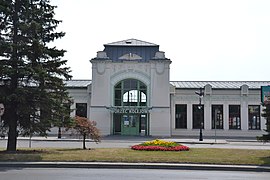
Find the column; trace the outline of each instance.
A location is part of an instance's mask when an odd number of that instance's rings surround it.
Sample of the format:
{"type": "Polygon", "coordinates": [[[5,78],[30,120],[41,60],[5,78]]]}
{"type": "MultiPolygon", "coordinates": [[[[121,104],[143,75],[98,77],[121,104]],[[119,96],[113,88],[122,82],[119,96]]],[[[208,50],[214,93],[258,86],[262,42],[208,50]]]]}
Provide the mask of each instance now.
{"type": "Polygon", "coordinates": [[[204,106],[204,128],[207,130],[211,130],[211,122],[212,124],[211,119],[212,119],[211,116],[211,102],[209,101],[205,101],[204,106]]]}
{"type": "Polygon", "coordinates": [[[224,103],[223,106],[224,110],[223,114],[224,120],[223,118],[224,122],[224,130],[229,130],[229,107],[228,103],[224,103]]]}
{"type": "Polygon", "coordinates": [[[248,130],[248,105],[246,100],[247,99],[243,97],[241,101],[241,130],[248,130]]]}
{"type": "Polygon", "coordinates": [[[193,104],[189,103],[187,105],[187,129],[191,130],[192,128],[193,123],[192,122],[192,105],[193,104]]]}

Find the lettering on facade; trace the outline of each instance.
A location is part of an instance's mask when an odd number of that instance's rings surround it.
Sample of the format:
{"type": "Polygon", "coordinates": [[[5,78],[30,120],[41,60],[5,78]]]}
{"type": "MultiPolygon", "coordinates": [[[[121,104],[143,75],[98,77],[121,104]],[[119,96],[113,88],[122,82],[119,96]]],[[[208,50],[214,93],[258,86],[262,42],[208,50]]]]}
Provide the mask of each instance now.
{"type": "Polygon", "coordinates": [[[110,109],[113,113],[128,114],[128,113],[133,114],[145,114],[149,112],[149,108],[143,108],[139,107],[141,108],[136,107],[132,108],[132,107],[125,108],[127,107],[110,107],[107,109],[110,109]]]}

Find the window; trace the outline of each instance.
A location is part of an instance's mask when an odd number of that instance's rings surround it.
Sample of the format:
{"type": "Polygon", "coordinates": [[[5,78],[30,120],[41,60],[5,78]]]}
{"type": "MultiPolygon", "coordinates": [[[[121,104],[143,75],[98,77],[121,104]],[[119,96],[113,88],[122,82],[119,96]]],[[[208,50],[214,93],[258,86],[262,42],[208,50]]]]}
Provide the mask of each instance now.
{"type": "Polygon", "coordinates": [[[114,134],[121,134],[121,121],[122,115],[120,114],[114,113],[114,119],[113,117],[114,121],[114,134]]]}
{"type": "Polygon", "coordinates": [[[240,105],[229,105],[229,129],[241,129],[241,124],[240,109],[240,105]]]}
{"type": "Polygon", "coordinates": [[[260,128],[260,106],[258,105],[249,105],[248,108],[248,113],[249,125],[249,129],[252,130],[259,130],[260,128]]]}
{"type": "Polygon", "coordinates": [[[193,105],[193,129],[205,128],[204,127],[204,106],[202,105],[193,105]]]}
{"type": "Polygon", "coordinates": [[[176,104],[175,107],[175,126],[176,130],[178,128],[187,128],[187,105],[185,104],[176,104]]]}
{"type": "Polygon", "coordinates": [[[212,129],[223,129],[223,105],[212,105],[212,129]]]}
{"type": "Polygon", "coordinates": [[[85,117],[87,117],[87,103],[76,103],[76,113],[75,111],[76,116],[85,117]]]}
{"type": "Polygon", "coordinates": [[[127,79],[122,81],[117,84],[116,85],[114,89],[114,105],[117,106],[146,106],[147,98],[146,94],[147,90],[147,88],[145,84],[137,80],[133,79],[127,79]]]}

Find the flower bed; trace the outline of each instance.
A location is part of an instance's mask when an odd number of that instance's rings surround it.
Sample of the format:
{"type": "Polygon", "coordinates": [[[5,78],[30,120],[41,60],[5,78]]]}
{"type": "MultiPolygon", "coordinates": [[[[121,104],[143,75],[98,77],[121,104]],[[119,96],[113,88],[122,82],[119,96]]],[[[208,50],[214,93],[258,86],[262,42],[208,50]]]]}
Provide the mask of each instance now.
{"type": "Polygon", "coordinates": [[[189,147],[185,146],[175,142],[159,140],[154,140],[152,141],[148,141],[141,144],[132,146],[131,149],[136,150],[154,151],[188,151],[189,149],[189,147]]]}

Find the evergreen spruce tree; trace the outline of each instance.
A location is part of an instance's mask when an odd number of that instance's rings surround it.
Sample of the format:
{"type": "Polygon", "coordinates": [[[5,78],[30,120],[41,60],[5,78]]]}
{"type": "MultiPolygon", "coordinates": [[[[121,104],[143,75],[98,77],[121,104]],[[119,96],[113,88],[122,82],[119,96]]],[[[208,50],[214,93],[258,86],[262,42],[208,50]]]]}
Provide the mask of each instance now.
{"type": "Polygon", "coordinates": [[[4,119],[9,128],[7,150],[12,151],[16,150],[18,131],[20,129],[24,135],[30,135],[36,133],[43,135],[54,125],[58,124],[64,119],[59,117],[67,116],[70,110],[66,108],[63,104],[71,103],[64,85],[64,80],[71,78],[69,68],[65,66],[67,61],[60,59],[64,56],[65,50],[60,50],[55,47],[49,47],[49,43],[66,35],[62,32],[55,32],[57,26],[61,21],[54,19],[54,9],[57,7],[50,5],[50,0],[0,0],[0,74],[1,100],[5,105],[5,114],[4,119]]]}
{"type": "Polygon", "coordinates": [[[264,107],[262,116],[266,118],[266,127],[265,132],[266,130],[267,134],[265,134],[259,137],[256,138],[261,141],[266,142],[270,141],[270,104],[263,104],[264,107]]]}

